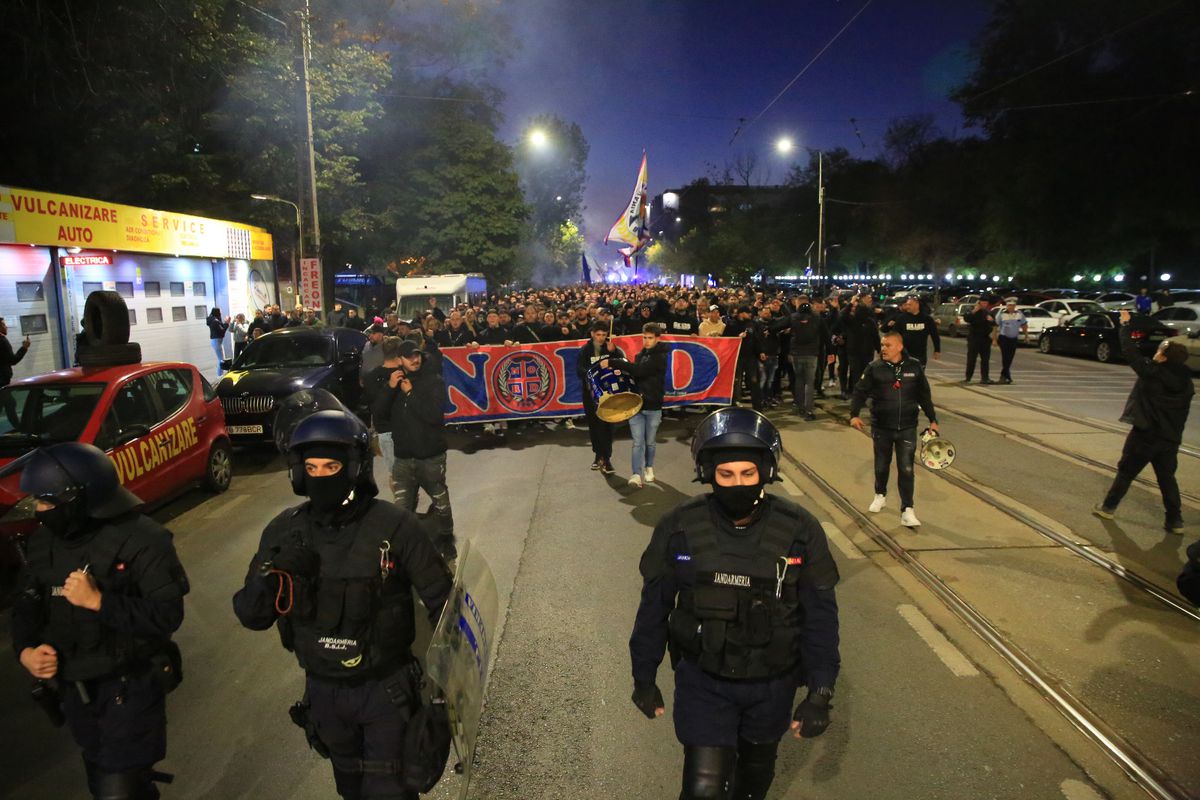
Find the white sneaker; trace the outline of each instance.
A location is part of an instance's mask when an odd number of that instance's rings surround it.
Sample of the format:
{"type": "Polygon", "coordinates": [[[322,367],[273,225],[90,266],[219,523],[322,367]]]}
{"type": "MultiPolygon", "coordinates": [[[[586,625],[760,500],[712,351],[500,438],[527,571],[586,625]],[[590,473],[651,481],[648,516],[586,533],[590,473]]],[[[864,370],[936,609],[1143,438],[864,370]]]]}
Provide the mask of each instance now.
{"type": "Polygon", "coordinates": [[[875,494],[873,499],[869,506],[868,510],[872,513],[878,513],[883,510],[886,504],[886,495],[882,494],[875,494]]]}
{"type": "Polygon", "coordinates": [[[634,474],[628,479],[627,483],[630,487],[637,488],[642,488],[643,484],[642,476],[638,474],[634,474]]]}
{"type": "Polygon", "coordinates": [[[570,430],[575,430],[576,426],[574,422],[571,418],[567,418],[565,422],[565,427],[570,430]]]}
{"type": "Polygon", "coordinates": [[[654,471],[652,467],[647,466],[644,471],[644,478],[645,482],[650,483],[655,482],[655,478],[654,471]]]}
{"type": "Polygon", "coordinates": [[[921,525],[921,523],[917,518],[912,507],[909,507],[902,510],[901,515],[901,522],[903,526],[910,527],[917,527],[921,525]]]}

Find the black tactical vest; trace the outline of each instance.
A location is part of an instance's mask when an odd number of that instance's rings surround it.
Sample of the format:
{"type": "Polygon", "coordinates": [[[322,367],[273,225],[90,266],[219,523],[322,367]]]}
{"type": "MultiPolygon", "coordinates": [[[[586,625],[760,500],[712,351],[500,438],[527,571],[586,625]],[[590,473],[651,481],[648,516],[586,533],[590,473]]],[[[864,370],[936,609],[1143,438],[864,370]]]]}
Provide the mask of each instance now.
{"type": "Polygon", "coordinates": [[[66,681],[88,680],[121,675],[160,648],[161,644],[118,631],[101,623],[97,612],[77,607],[68,602],[62,593],[65,580],[73,571],[87,568],[101,592],[136,596],[138,590],[122,551],[137,530],[132,526],[104,525],[97,533],[82,542],[68,542],[42,528],[28,540],[26,551],[29,569],[43,589],[44,640],[56,649],[58,656],[58,677],[66,681]]]}
{"type": "Polygon", "coordinates": [[[774,677],[794,669],[799,661],[804,614],[799,589],[804,557],[792,554],[800,518],[779,502],[773,502],[761,521],[757,548],[744,548],[740,554],[722,548],[722,535],[703,496],[685,505],[679,513],[679,530],[686,538],[688,553],[674,555],[677,561],[687,561],[693,580],[680,589],[677,605],[668,619],[673,659],[686,658],[696,662],[703,670],[725,678],[758,679],[774,677]]]}
{"type": "Polygon", "coordinates": [[[401,523],[401,515],[393,504],[374,500],[365,515],[338,534],[353,539],[347,550],[340,544],[319,544],[312,539],[311,520],[307,513],[297,513],[288,521],[291,528],[284,537],[297,536],[320,557],[319,577],[304,588],[315,593],[315,609],[310,618],[300,619],[294,615],[280,616],[278,623],[284,645],[294,652],[301,667],[308,673],[323,678],[341,680],[372,677],[409,661],[415,632],[411,582],[392,551],[391,539],[401,523]]]}

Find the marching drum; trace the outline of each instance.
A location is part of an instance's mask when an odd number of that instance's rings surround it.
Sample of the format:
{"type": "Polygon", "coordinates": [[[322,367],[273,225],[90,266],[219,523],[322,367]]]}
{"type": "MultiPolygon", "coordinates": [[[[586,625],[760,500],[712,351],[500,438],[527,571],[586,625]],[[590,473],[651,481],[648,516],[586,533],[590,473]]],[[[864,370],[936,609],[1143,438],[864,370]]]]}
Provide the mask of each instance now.
{"type": "Polygon", "coordinates": [[[589,367],[587,374],[588,382],[597,408],[596,416],[603,421],[613,423],[626,421],[640,411],[642,406],[642,398],[636,391],[635,384],[631,376],[617,371],[611,368],[602,368],[598,362],[589,367]]]}

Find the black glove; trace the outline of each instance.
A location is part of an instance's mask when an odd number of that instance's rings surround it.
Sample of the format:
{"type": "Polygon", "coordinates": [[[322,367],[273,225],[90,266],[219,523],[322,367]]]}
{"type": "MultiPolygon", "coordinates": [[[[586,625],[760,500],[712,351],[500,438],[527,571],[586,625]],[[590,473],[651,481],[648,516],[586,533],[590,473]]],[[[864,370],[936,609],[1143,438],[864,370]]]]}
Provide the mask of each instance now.
{"type": "Polygon", "coordinates": [[[656,684],[636,684],[631,699],[641,712],[649,719],[655,719],[657,710],[665,706],[662,694],[656,684]]]}
{"type": "Polygon", "coordinates": [[[800,737],[805,738],[814,738],[821,735],[830,724],[830,717],[829,713],[831,696],[810,691],[804,701],[798,705],[793,716],[793,720],[800,723],[800,737]]]}
{"type": "Polygon", "coordinates": [[[319,559],[317,553],[300,543],[291,543],[281,547],[270,559],[271,568],[286,572],[295,578],[316,577],[319,571],[319,559]]]}

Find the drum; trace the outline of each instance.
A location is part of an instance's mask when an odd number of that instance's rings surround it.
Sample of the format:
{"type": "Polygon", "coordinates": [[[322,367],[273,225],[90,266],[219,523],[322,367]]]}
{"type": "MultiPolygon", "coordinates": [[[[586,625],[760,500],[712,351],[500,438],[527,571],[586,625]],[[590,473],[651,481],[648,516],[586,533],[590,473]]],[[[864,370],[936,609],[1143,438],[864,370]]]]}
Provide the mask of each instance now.
{"type": "Polygon", "coordinates": [[[636,393],[634,380],[627,374],[618,372],[611,368],[602,368],[598,361],[587,370],[588,383],[597,407],[596,416],[603,421],[613,423],[626,421],[640,411],[642,406],[642,397],[636,393]]]}

